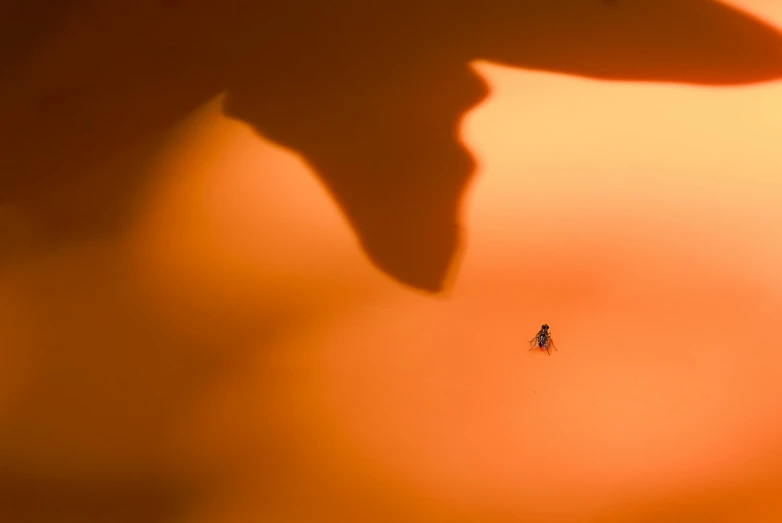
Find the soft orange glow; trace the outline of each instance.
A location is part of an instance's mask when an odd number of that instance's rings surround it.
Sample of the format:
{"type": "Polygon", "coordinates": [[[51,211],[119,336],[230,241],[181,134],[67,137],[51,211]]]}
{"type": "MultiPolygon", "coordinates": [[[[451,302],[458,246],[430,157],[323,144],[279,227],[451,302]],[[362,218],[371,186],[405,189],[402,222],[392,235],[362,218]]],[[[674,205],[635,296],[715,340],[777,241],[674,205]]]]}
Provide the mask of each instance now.
{"type": "MultiPolygon", "coordinates": [[[[730,87],[609,81],[513,67],[481,59],[469,64],[489,94],[459,119],[458,138],[477,163],[460,208],[461,242],[442,294],[413,290],[371,260],[350,219],[304,153],[270,140],[229,110],[231,94],[214,94],[160,134],[139,124],[139,136],[86,163],[73,179],[54,178],[0,207],[0,428],[0,513],[15,518],[40,501],[39,521],[89,520],[200,523],[277,521],[692,522],[782,520],[782,345],[774,335],[782,310],[782,154],[782,81],[730,87]],[[550,356],[527,345],[542,323],[549,323],[559,351],[550,356]],[[96,232],[91,217],[116,217],[117,227],[96,232]],[[132,194],[121,210],[111,209],[112,194],[132,194]]],[[[35,167],[56,173],[58,159],[92,152],[77,137],[44,128],[35,167]]],[[[782,28],[782,7],[765,1],[736,0],[730,3],[782,28]]],[[[29,62],[53,69],[60,42],[29,62]]],[[[16,121],[56,126],[30,118],[21,93],[16,121]]],[[[177,105],[173,94],[160,107],[177,105]]]]}

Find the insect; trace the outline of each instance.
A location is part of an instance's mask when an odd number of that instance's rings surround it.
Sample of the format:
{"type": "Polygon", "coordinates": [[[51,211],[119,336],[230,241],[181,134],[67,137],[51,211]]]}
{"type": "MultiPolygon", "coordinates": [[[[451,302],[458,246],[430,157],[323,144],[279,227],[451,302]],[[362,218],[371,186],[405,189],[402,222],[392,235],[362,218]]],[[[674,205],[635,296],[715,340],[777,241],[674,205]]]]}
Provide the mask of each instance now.
{"type": "Polygon", "coordinates": [[[532,340],[530,340],[530,351],[537,347],[547,351],[549,355],[551,355],[549,347],[553,347],[557,352],[558,350],[554,344],[549,331],[549,327],[547,324],[543,324],[540,330],[532,340]]]}

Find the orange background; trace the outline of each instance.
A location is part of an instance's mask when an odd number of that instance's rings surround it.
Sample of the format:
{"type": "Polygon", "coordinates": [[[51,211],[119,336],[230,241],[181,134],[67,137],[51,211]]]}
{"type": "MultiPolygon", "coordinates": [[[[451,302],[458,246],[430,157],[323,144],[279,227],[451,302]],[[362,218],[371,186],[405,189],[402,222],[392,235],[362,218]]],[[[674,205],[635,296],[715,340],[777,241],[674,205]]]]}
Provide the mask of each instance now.
{"type": "MultiPolygon", "coordinates": [[[[176,84],[162,62],[134,72],[129,64],[138,47],[94,51],[94,19],[137,31],[146,3],[133,16],[78,4],[78,16],[64,17],[16,64],[3,87],[5,198],[0,207],[0,485],[3,516],[19,522],[22,512],[43,521],[174,521],[192,523],[259,521],[477,521],[602,522],[636,521],[782,521],[782,353],[775,326],[782,316],[782,223],[781,188],[782,84],[775,82],[720,87],[695,77],[691,83],[619,82],[475,58],[468,65],[487,88],[484,99],[458,116],[458,138],[477,162],[454,222],[459,240],[440,294],[406,285],[368,255],[306,153],[278,144],[225,109],[231,89],[194,90],[185,67],[176,84]],[[560,352],[526,351],[541,323],[548,323],[560,352]],[[107,70],[95,73],[80,53],[88,47],[107,70]],[[159,114],[160,124],[139,124],[159,114]],[[199,101],[191,111],[181,99],[199,101]]],[[[781,28],[782,6],[759,0],[730,2],[781,28]]],[[[176,59],[214,67],[219,60],[190,55],[176,59]]]]}

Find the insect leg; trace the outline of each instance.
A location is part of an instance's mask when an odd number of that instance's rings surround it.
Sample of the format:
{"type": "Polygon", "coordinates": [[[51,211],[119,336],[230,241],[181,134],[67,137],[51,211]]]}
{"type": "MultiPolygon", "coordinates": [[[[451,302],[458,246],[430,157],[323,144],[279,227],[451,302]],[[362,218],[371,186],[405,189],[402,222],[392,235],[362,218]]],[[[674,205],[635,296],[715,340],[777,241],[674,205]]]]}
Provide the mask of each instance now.
{"type": "Polygon", "coordinates": [[[552,338],[550,336],[548,340],[550,344],[554,349],[558,351],[558,350],[555,345],[552,338]]]}

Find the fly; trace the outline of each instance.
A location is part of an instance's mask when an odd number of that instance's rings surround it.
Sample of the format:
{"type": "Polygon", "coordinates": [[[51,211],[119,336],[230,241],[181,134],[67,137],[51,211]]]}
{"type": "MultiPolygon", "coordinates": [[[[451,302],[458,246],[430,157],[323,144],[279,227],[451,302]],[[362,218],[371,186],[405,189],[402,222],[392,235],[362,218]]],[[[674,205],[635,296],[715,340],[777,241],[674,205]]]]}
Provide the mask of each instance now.
{"type": "Polygon", "coordinates": [[[548,352],[549,355],[551,355],[550,351],[550,347],[552,347],[558,351],[558,350],[554,344],[549,331],[549,327],[547,324],[543,324],[540,330],[534,338],[529,342],[530,346],[530,351],[537,347],[548,352]]]}

